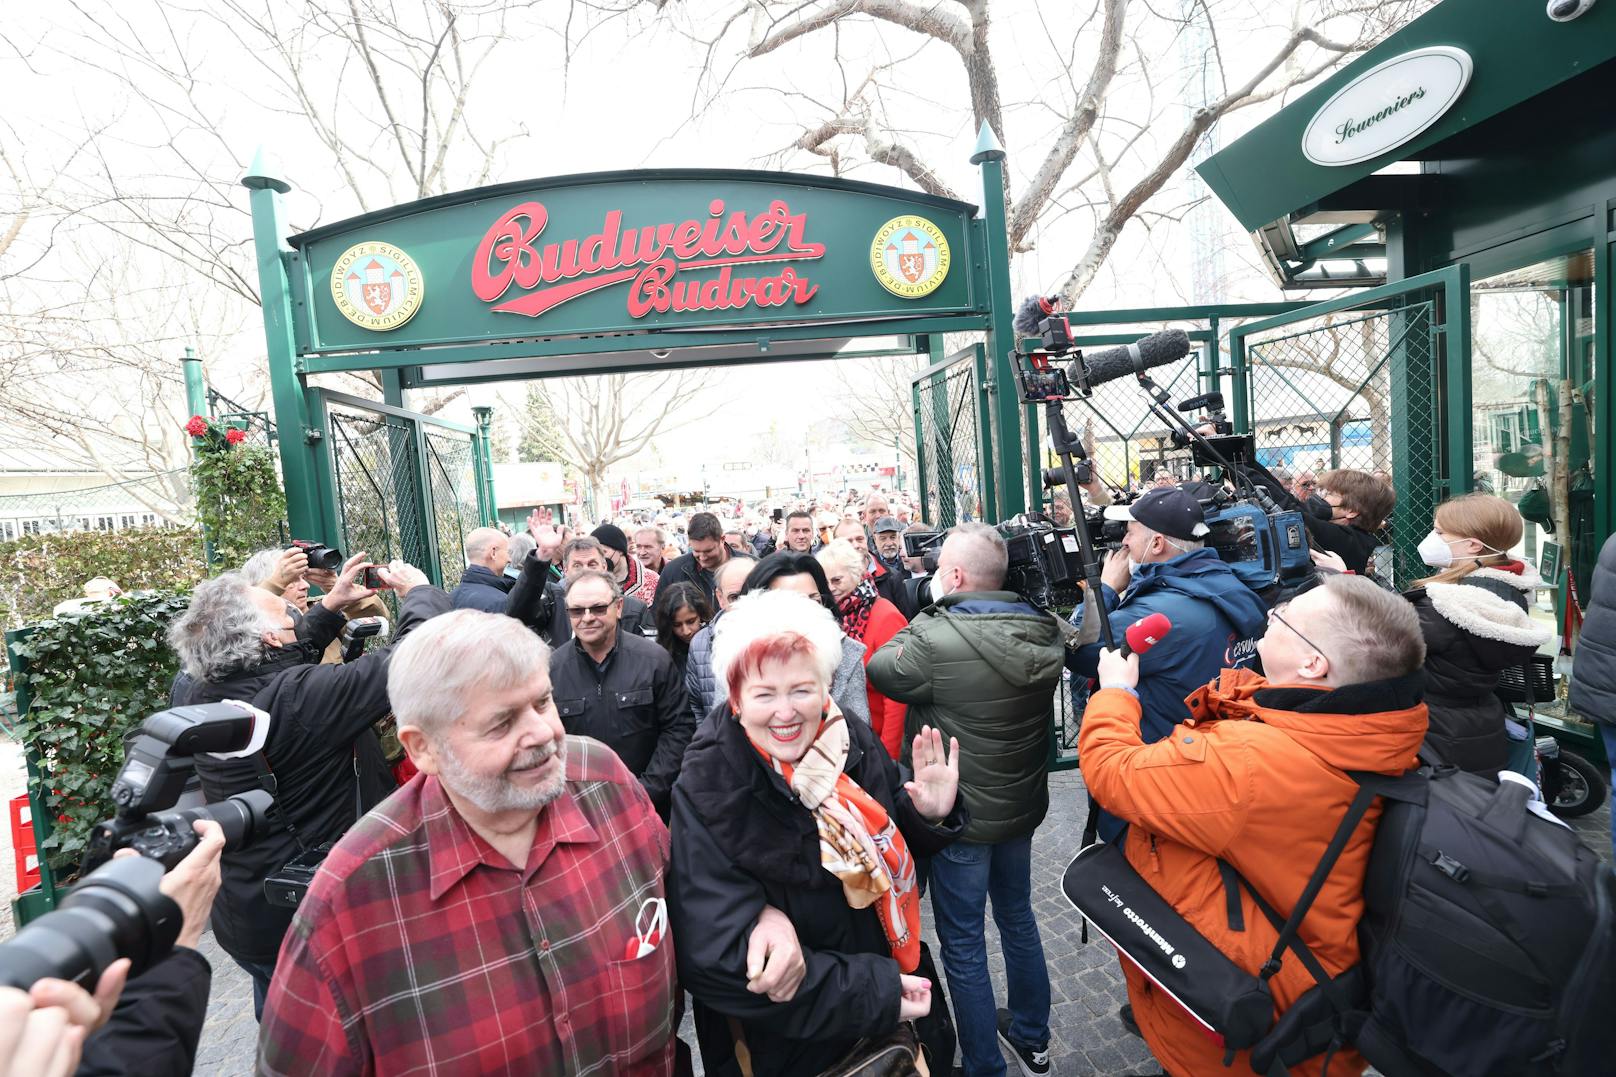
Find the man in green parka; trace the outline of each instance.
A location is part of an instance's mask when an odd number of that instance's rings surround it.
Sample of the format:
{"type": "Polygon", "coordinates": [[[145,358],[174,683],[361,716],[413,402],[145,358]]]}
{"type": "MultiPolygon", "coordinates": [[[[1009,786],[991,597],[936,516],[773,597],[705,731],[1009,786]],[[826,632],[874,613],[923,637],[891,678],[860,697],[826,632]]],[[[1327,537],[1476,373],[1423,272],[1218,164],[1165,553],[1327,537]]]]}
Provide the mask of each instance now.
{"type": "Polygon", "coordinates": [[[987,524],[969,523],[952,528],[942,547],[931,590],[937,600],[872,656],[865,672],[877,691],[909,705],[906,729],[909,738],[926,724],[961,744],[960,793],[972,816],[961,839],[932,859],[929,869],[931,899],[967,1077],[996,1077],[1006,1072],[998,1041],[1011,1048],[1024,1077],[1048,1074],[1050,984],[1030,895],[1031,838],[1048,809],[1047,769],[1052,701],[1063,665],[1063,628],[1058,619],[1004,588],[1008,556],[1003,538],[987,524]],[[1009,1007],[997,1011],[987,964],[983,917],[990,896],[1005,960],[1009,1007]]]}

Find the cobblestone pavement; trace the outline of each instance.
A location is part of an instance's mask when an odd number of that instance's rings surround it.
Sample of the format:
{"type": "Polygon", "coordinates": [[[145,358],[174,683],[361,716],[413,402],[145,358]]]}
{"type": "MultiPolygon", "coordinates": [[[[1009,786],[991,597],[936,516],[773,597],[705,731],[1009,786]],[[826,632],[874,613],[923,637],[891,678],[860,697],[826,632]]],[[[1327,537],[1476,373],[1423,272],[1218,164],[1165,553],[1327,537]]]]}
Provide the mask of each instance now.
{"type": "MultiPolygon", "coordinates": [[[[1051,1049],[1055,1072],[1063,1077],[1115,1077],[1160,1071],[1142,1041],[1126,1033],[1115,1015],[1127,996],[1114,952],[1102,942],[1080,943],[1080,919],[1061,893],[1058,884],[1065,866],[1078,847],[1086,800],[1080,775],[1069,771],[1050,776],[1051,812],[1033,840],[1034,902],[1052,980],[1051,1049]]],[[[210,933],[202,946],[214,969],[212,993],[195,1073],[209,1075],[244,1075],[252,1072],[257,1030],[253,1014],[250,978],[216,947],[210,933]]],[[[1609,862],[1611,853],[1609,805],[1573,824],[1586,842],[1609,862]]],[[[986,920],[990,967],[999,1000],[1004,1000],[1003,964],[992,916],[986,920]]],[[[935,953],[938,949],[928,902],[923,903],[925,935],[935,953]]],[[[682,1033],[687,1043],[696,1042],[687,1017],[682,1033]]]]}

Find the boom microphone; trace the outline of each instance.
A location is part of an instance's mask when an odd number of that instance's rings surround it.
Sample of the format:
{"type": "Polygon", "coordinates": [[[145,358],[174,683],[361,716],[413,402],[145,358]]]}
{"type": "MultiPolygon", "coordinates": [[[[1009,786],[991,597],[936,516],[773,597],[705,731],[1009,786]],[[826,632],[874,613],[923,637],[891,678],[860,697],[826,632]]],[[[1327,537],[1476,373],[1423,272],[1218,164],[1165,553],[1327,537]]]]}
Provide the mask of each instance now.
{"type": "Polygon", "coordinates": [[[1169,617],[1157,611],[1140,619],[1126,629],[1119,651],[1123,657],[1133,654],[1143,655],[1165,637],[1172,627],[1169,617]]]}
{"type": "Polygon", "coordinates": [[[1083,355],[1082,359],[1071,364],[1069,377],[1074,386],[1083,385],[1090,387],[1131,375],[1178,360],[1189,353],[1190,342],[1186,332],[1180,329],[1170,329],[1151,334],[1130,345],[1119,346],[1083,355]]]}
{"type": "Polygon", "coordinates": [[[1038,334],[1040,323],[1054,312],[1059,301],[1059,296],[1046,297],[1033,295],[1026,298],[1019,307],[1013,319],[1013,328],[1018,335],[1023,337],[1038,334]]]}

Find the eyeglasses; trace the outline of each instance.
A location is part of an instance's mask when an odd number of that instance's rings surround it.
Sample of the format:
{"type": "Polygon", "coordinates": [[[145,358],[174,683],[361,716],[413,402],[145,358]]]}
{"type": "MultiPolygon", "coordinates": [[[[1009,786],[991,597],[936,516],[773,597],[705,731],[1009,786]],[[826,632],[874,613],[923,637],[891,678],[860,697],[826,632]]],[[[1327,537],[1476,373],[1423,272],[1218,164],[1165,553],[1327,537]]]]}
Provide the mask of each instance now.
{"type": "Polygon", "coordinates": [[[571,619],[578,620],[587,615],[599,618],[604,616],[609,609],[615,604],[615,600],[607,603],[584,606],[566,606],[566,612],[571,619]]]}
{"type": "Polygon", "coordinates": [[[1270,624],[1277,621],[1297,636],[1310,648],[1328,661],[1328,655],[1284,618],[1280,610],[1289,604],[1289,602],[1283,602],[1270,609],[1267,615],[1270,624]]]}

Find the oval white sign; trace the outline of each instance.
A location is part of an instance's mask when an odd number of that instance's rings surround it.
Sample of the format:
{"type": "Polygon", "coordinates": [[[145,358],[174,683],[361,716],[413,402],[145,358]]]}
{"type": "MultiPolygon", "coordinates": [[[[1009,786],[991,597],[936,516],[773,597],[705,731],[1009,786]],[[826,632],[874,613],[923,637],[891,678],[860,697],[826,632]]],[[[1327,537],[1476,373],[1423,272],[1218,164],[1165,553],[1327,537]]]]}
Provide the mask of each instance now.
{"type": "Polygon", "coordinates": [[[1341,88],[1316,112],[1303,134],[1302,149],[1308,160],[1322,166],[1344,166],[1371,160],[1416,137],[1439,119],[1458,99],[1472,75],[1472,61],[1467,52],[1452,46],[1431,46],[1399,55],[1372,68],[1341,88]]]}

